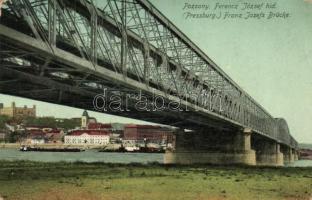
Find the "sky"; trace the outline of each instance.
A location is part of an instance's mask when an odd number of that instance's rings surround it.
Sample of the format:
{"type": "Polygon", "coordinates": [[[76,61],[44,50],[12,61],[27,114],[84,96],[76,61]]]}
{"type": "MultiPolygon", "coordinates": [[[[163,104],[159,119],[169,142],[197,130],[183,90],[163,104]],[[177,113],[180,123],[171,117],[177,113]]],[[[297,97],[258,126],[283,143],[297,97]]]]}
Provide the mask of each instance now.
{"type": "MultiPolygon", "coordinates": [[[[153,4],[199,47],[242,88],[275,117],[281,117],[286,119],[291,133],[298,142],[312,143],[312,18],[312,1],[296,0],[271,0],[261,1],[251,0],[247,1],[237,0],[226,1],[222,0],[150,0],[153,4]],[[208,14],[215,13],[241,13],[246,14],[247,10],[253,13],[264,13],[266,17],[261,19],[236,19],[186,18],[187,13],[197,14],[204,13],[208,14]],[[249,10],[232,9],[214,10],[217,1],[221,4],[231,3],[242,8],[245,2],[256,3],[276,3],[276,7],[270,10],[263,7],[259,10],[255,9],[249,10]],[[288,18],[279,18],[267,19],[267,15],[271,12],[276,13],[289,14],[288,18]],[[190,8],[184,9],[186,4],[209,5],[209,9],[190,8]]],[[[19,106],[26,104],[30,106],[36,103],[38,110],[38,115],[43,116],[70,117],[81,116],[82,110],[13,97],[0,94],[0,102],[7,104],[15,100],[19,106]]],[[[96,117],[101,121],[105,122],[144,123],[140,121],[117,117],[98,113],[90,112],[92,116],[96,117]]]]}

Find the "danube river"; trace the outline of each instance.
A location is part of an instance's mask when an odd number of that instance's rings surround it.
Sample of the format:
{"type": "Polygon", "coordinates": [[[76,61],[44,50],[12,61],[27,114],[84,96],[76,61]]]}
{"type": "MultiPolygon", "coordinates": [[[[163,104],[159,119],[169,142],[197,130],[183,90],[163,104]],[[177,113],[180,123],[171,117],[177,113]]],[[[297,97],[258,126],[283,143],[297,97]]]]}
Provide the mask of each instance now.
{"type": "MultiPolygon", "coordinates": [[[[87,150],[83,152],[22,152],[16,149],[0,149],[0,160],[7,160],[11,161],[18,160],[41,161],[44,162],[57,162],[61,161],[70,162],[80,161],[85,162],[94,162],[117,163],[149,163],[154,162],[163,163],[163,158],[164,154],[152,153],[118,153],[98,152],[95,150],[87,150]]],[[[303,167],[312,167],[312,160],[299,160],[290,166],[303,167]]]]}
{"type": "Polygon", "coordinates": [[[81,152],[23,152],[16,149],[0,149],[0,160],[8,160],[12,161],[17,160],[28,160],[32,161],[53,162],[57,162],[61,161],[70,162],[80,161],[85,162],[94,162],[117,163],[145,163],[156,162],[163,163],[163,154],[158,154],[154,153],[150,154],[146,153],[117,153],[99,152],[96,150],[88,150],[81,152]]]}

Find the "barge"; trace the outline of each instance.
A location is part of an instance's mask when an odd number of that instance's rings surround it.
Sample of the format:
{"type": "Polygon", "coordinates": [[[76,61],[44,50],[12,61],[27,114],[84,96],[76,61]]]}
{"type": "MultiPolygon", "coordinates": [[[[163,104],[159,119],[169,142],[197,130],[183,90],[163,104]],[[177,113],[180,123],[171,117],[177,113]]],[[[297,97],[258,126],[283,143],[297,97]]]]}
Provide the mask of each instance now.
{"type": "Polygon", "coordinates": [[[80,152],[85,151],[84,149],[74,148],[45,148],[33,147],[29,147],[23,146],[18,150],[25,152],[30,151],[47,152],[80,152]]]}

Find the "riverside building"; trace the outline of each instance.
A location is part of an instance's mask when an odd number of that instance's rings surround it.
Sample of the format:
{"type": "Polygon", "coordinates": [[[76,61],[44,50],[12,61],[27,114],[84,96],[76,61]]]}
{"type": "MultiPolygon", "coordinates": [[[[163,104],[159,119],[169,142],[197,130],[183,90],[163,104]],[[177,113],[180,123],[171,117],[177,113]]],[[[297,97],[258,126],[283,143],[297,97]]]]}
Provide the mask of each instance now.
{"type": "Polygon", "coordinates": [[[110,133],[108,131],[102,130],[74,130],[64,137],[64,143],[68,145],[105,145],[109,144],[110,136],[109,137],[110,133]]]}

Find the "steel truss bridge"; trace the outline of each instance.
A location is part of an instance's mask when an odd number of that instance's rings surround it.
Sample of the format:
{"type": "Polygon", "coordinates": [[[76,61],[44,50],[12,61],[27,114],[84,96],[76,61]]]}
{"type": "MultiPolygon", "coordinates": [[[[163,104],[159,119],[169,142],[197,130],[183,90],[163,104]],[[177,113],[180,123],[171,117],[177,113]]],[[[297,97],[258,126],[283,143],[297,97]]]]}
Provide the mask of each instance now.
{"type": "MultiPolygon", "coordinates": [[[[83,0],[12,0],[6,2],[2,10],[2,16],[0,20],[0,93],[29,98],[64,105],[86,109],[94,110],[93,100],[96,95],[102,93],[106,87],[109,98],[116,94],[124,95],[132,91],[140,91],[149,99],[156,95],[163,97],[164,105],[168,105],[173,101],[188,108],[187,112],[172,111],[169,107],[160,111],[146,112],[142,111],[116,112],[112,114],[190,129],[204,128],[229,129],[248,127],[255,133],[293,148],[297,148],[297,142],[290,134],[286,121],[272,116],[216,65],[209,57],[147,0],[101,0],[102,7],[96,6],[93,1],[83,0]]],[[[130,101],[130,107],[134,107],[134,102],[130,101]]]]}

